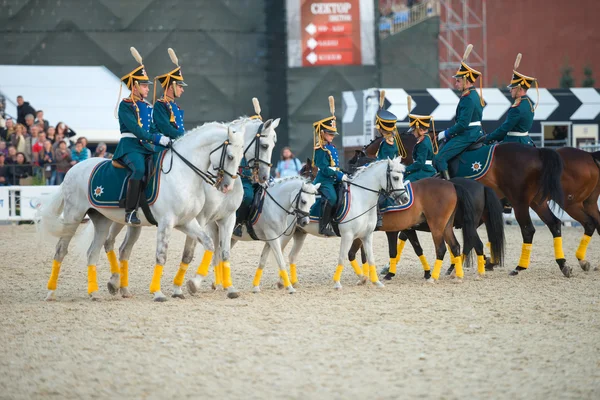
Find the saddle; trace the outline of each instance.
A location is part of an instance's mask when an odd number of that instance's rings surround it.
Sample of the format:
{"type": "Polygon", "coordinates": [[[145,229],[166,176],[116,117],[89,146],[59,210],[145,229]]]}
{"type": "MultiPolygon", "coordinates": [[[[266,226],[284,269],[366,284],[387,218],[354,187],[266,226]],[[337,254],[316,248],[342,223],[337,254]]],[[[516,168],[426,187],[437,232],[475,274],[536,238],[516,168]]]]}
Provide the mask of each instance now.
{"type": "Polygon", "coordinates": [[[448,171],[450,176],[453,177],[457,176],[460,164],[463,162],[463,155],[469,152],[481,149],[484,145],[483,140],[484,142],[484,136],[482,136],[476,141],[470,145],[463,151],[448,161],[448,165],[449,169],[448,171]]]}
{"type": "Polygon", "coordinates": [[[248,212],[248,218],[243,223],[246,227],[247,232],[253,240],[259,240],[259,239],[254,231],[253,226],[259,218],[262,211],[263,206],[266,193],[264,187],[257,184],[253,184],[254,192],[253,199],[248,212]]]}
{"type": "MultiPolygon", "coordinates": [[[[334,216],[339,215],[340,209],[344,207],[345,196],[348,191],[348,185],[344,182],[343,182],[337,186],[337,200],[336,204],[332,207],[332,215],[334,216]]],[[[338,237],[342,237],[339,230],[339,225],[335,217],[331,219],[330,223],[333,230],[338,237]]]]}

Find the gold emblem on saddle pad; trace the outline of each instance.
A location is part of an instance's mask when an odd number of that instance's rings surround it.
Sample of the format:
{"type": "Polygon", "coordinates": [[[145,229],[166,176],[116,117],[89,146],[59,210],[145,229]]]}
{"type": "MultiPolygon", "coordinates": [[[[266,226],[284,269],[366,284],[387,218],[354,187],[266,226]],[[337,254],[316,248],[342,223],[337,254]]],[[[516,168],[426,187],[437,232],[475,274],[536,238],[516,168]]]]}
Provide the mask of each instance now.
{"type": "Polygon", "coordinates": [[[94,196],[97,197],[101,196],[104,192],[104,190],[102,186],[99,186],[95,188],[94,192],[94,196]]]}
{"type": "Polygon", "coordinates": [[[477,161],[472,164],[472,170],[475,172],[477,172],[481,170],[482,168],[482,164],[479,162],[477,161]]]}

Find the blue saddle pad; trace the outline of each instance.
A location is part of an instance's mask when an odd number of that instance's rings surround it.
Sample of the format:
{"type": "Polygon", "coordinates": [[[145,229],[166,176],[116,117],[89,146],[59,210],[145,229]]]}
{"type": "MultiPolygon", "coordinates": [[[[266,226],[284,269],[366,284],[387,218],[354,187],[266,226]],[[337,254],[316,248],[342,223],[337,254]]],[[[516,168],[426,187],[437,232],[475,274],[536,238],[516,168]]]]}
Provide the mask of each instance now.
{"type": "Polygon", "coordinates": [[[392,198],[386,198],[384,203],[379,205],[379,209],[381,213],[394,212],[407,210],[412,206],[414,202],[414,198],[412,186],[409,181],[405,186],[407,193],[409,197],[409,201],[406,204],[402,205],[397,204],[392,198]]]}
{"type": "MultiPolygon", "coordinates": [[[[338,206],[335,212],[334,222],[341,222],[345,218],[348,213],[351,203],[351,186],[349,186],[347,191],[345,191],[340,202],[338,199],[338,206]]],[[[310,210],[310,222],[319,222],[321,215],[321,196],[317,195],[316,201],[310,210]]]]}
{"type": "Polygon", "coordinates": [[[465,152],[458,156],[458,169],[451,175],[454,177],[463,177],[469,179],[475,179],[475,180],[483,178],[489,170],[492,164],[495,151],[497,144],[489,146],[483,146],[479,149],[465,152]]]}
{"type": "MultiPolygon", "coordinates": [[[[100,208],[118,208],[120,200],[124,198],[126,194],[127,185],[130,175],[130,171],[126,168],[116,168],[112,166],[112,160],[106,160],[96,165],[91,174],[89,179],[88,190],[88,199],[93,206],[100,208]]],[[[149,206],[152,205],[158,197],[160,185],[160,172],[162,164],[166,151],[166,150],[153,154],[152,162],[154,173],[149,177],[149,181],[145,189],[145,195],[149,206]]]]}

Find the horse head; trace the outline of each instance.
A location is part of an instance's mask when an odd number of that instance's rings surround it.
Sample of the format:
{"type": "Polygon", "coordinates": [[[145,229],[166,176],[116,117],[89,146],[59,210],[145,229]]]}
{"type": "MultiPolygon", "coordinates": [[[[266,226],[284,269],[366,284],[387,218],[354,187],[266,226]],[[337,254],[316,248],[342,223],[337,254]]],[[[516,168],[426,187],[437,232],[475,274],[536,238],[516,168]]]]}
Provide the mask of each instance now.
{"type": "Polygon", "coordinates": [[[263,183],[269,179],[271,165],[272,153],[277,142],[277,135],[275,129],[279,126],[280,118],[274,119],[270,119],[265,122],[260,124],[257,131],[251,140],[245,142],[248,144],[244,152],[244,156],[248,162],[248,166],[252,169],[252,173],[254,180],[263,183]]]}
{"type": "Polygon", "coordinates": [[[304,182],[300,190],[293,201],[295,202],[294,205],[297,217],[297,222],[299,226],[304,227],[310,222],[310,210],[316,201],[316,196],[321,183],[314,185],[309,182],[304,182]]]}
{"type": "Polygon", "coordinates": [[[400,204],[406,204],[410,199],[407,193],[407,191],[404,185],[404,175],[405,167],[401,162],[401,157],[397,157],[392,160],[388,158],[387,163],[386,182],[381,186],[385,188],[385,192],[400,204]]]}
{"type": "Polygon", "coordinates": [[[227,193],[233,188],[234,180],[238,178],[237,172],[243,156],[244,146],[244,137],[246,126],[242,125],[236,131],[230,124],[227,128],[227,139],[218,147],[210,153],[210,162],[213,167],[213,170],[217,171],[215,187],[223,193],[227,193]]]}
{"type": "Polygon", "coordinates": [[[312,180],[310,181],[314,180],[318,171],[318,167],[314,164],[311,158],[307,158],[306,164],[303,166],[299,172],[299,175],[306,178],[312,180]]]}

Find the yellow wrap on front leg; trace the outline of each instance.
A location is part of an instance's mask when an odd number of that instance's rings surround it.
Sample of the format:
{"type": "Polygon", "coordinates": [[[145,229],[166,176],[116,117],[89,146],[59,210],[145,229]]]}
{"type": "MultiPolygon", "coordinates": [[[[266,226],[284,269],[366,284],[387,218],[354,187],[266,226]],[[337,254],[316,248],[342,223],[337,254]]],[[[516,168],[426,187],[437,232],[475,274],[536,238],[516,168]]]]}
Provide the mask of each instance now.
{"type": "Polygon", "coordinates": [[[128,260],[122,260],[120,263],[120,288],[124,288],[128,287],[128,260]]]}
{"type": "Polygon", "coordinates": [[[397,263],[399,258],[398,257],[396,258],[390,258],[389,260],[390,264],[389,269],[389,273],[396,274],[397,267],[397,263]]]}
{"type": "Polygon", "coordinates": [[[290,264],[290,270],[291,284],[293,285],[297,283],[298,281],[296,264],[290,264]]]}
{"type": "Polygon", "coordinates": [[[88,265],[88,294],[90,294],[98,291],[97,274],[96,266],[94,265],[88,265]]]}
{"type": "Polygon", "coordinates": [[[405,246],[406,242],[405,240],[398,240],[397,246],[397,250],[396,263],[399,263],[401,258],[402,253],[405,246]]]}
{"type": "Polygon", "coordinates": [[[555,237],[554,240],[554,247],[555,259],[565,259],[565,257],[563,249],[562,237],[555,237]]]}
{"type": "Polygon", "coordinates": [[[376,267],[375,265],[370,265],[370,280],[373,284],[374,283],[379,281],[377,274],[376,267]]]}
{"type": "Polygon", "coordinates": [[[430,267],[425,256],[425,255],[421,254],[423,255],[419,256],[419,260],[421,261],[422,265],[424,271],[430,271],[430,267]]]}
{"type": "Polygon", "coordinates": [[[107,256],[110,266],[110,270],[111,274],[119,274],[120,272],[119,264],[117,258],[116,251],[114,250],[110,250],[112,251],[106,252],[107,256]]]}
{"type": "Polygon", "coordinates": [[[436,259],[433,270],[432,274],[432,278],[438,281],[441,270],[441,269],[443,262],[443,260],[436,259]]]}
{"type": "Polygon", "coordinates": [[[219,263],[214,266],[215,281],[215,285],[217,286],[222,285],[223,280],[222,269],[222,263],[219,263]]]}
{"type": "Polygon", "coordinates": [[[222,263],[223,279],[223,287],[226,289],[232,286],[231,270],[229,261],[225,261],[222,263]]]}
{"type": "Polygon", "coordinates": [[[354,271],[357,276],[363,276],[363,271],[358,262],[356,259],[355,259],[350,262],[352,267],[353,267],[354,271]]]}
{"type": "Polygon", "coordinates": [[[485,275],[485,257],[482,255],[478,255],[477,257],[477,261],[478,265],[477,266],[478,274],[481,275],[485,275]]]}
{"type": "Polygon", "coordinates": [[[208,274],[209,267],[212,260],[212,259],[214,252],[207,250],[203,253],[203,257],[199,266],[197,270],[197,274],[206,277],[208,274]]]}
{"type": "Polygon", "coordinates": [[[343,265],[339,264],[337,267],[333,277],[333,281],[335,282],[339,282],[341,278],[342,273],[344,268],[343,265]]]}
{"type": "Polygon", "coordinates": [[[289,288],[291,285],[288,274],[286,270],[281,270],[280,269],[279,274],[283,282],[283,284],[285,288],[289,288]]]}
{"type": "Polygon", "coordinates": [[[530,243],[523,243],[522,246],[522,251],[518,266],[526,269],[529,267],[532,248],[532,244],[530,243]]]}
{"type": "Polygon", "coordinates": [[[579,260],[584,260],[586,256],[587,248],[591,240],[591,236],[586,235],[584,234],[581,240],[578,248],[576,252],[576,258],[579,260]]]}
{"type": "Polygon", "coordinates": [[[154,270],[152,279],[149,290],[153,294],[161,291],[161,279],[164,267],[162,265],[156,264],[154,270]]]}
{"type": "Polygon", "coordinates": [[[366,263],[362,265],[363,275],[363,276],[368,277],[369,277],[370,273],[369,271],[369,267],[368,263],[366,263]]]}
{"type": "Polygon", "coordinates": [[[260,285],[261,278],[263,273],[263,269],[259,268],[257,268],[253,281],[253,286],[256,287],[260,285]]]}
{"type": "Polygon", "coordinates": [[[51,274],[47,286],[48,290],[56,290],[57,286],[57,282],[60,270],[61,264],[62,263],[55,260],[53,260],[51,274]]]}
{"type": "Polygon", "coordinates": [[[182,286],[185,276],[186,272],[188,268],[189,264],[188,264],[181,262],[179,268],[175,277],[174,276],[173,284],[176,286],[182,286]]]}

